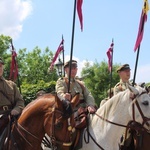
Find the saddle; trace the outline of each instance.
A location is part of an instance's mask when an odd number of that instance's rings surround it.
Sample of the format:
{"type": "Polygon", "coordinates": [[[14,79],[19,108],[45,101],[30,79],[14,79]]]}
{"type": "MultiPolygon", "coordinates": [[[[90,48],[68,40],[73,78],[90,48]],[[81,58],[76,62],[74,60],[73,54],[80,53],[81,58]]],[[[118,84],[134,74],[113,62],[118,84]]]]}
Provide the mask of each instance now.
{"type": "Polygon", "coordinates": [[[75,113],[74,113],[75,127],[77,129],[85,129],[83,128],[87,127],[88,121],[87,116],[88,112],[87,107],[83,108],[85,107],[80,107],[80,109],[79,107],[75,113]]]}

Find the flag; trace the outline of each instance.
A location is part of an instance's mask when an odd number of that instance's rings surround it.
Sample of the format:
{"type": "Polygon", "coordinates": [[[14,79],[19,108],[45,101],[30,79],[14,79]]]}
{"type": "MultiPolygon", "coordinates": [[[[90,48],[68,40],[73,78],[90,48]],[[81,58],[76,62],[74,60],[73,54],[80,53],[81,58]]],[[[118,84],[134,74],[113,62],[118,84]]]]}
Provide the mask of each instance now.
{"type": "Polygon", "coordinates": [[[13,47],[13,44],[12,46],[12,50],[11,63],[10,70],[10,74],[9,78],[14,81],[17,79],[18,75],[18,67],[16,59],[17,58],[17,54],[13,47]]]}
{"type": "Polygon", "coordinates": [[[83,30],[83,19],[82,10],[82,6],[83,0],[77,0],[77,11],[80,23],[81,29],[82,32],[83,30]]]}
{"type": "Polygon", "coordinates": [[[140,20],[138,33],[136,41],[134,48],[134,51],[136,51],[138,47],[139,47],[141,42],[143,38],[144,28],[145,23],[147,20],[147,13],[149,9],[149,7],[148,0],[144,0],[144,7],[143,7],[140,20]]]}
{"type": "Polygon", "coordinates": [[[52,61],[50,66],[50,70],[53,70],[54,64],[57,59],[59,55],[64,49],[64,45],[62,44],[64,44],[64,40],[62,38],[62,41],[60,43],[58,48],[52,61]]]}
{"type": "Polygon", "coordinates": [[[112,42],[109,49],[107,50],[108,64],[108,69],[111,73],[112,69],[112,65],[113,53],[113,49],[114,43],[112,42]]]}

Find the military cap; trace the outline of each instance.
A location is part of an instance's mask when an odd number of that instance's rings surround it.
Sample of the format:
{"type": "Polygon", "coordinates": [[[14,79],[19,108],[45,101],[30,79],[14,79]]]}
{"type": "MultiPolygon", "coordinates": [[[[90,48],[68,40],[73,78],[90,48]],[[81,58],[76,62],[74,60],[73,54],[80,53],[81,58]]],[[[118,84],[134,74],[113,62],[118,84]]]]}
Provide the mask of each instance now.
{"type": "MultiPolygon", "coordinates": [[[[74,67],[77,67],[77,61],[76,60],[72,60],[72,61],[71,65],[74,67]]],[[[69,67],[70,64],[70,60],[68,61],[64,64],[64,68],[69,67]]]]}
{"type": "Polygon", "coordinates": [[[129,64],[125,64],[121,66],[117,69],[117,72],[127,70],[129,69],[130,71],[130,68],[129,64]]]}
{"type": "Polygon", "coordinates": [[[4,65],[4,62],[0,56],[0,63],[4,65]]]}

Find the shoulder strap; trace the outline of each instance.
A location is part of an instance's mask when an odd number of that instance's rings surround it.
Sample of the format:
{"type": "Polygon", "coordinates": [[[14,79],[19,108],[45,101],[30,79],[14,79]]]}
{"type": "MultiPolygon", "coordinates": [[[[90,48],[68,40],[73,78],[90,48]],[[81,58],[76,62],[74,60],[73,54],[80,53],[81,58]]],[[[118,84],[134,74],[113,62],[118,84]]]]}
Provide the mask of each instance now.
{"type": "Polygon", "coordinates": [[[84,94],[84,92],[85,88],[83,84],[80,80],[76,80],[81,87],[82,89],[82,94],[84,94]]]}

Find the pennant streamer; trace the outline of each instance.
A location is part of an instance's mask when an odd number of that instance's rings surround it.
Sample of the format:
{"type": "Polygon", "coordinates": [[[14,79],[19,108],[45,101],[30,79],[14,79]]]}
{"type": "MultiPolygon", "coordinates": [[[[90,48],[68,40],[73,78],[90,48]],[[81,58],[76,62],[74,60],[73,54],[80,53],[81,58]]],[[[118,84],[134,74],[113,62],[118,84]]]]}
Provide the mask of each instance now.
{"type": "Polygon", "coordinates": [[[14,81],[17,79],[18,75],[18,66],[16,61],[17,55],[17,54],[14,49],[12,44],[12,58],[11,56],[12,60],[11,61],[10,74],[9,78],[14,81]]]}
{"type": "Polygon", "coordinates": [[[138,33],[136,41],[134,48],[134,51],[136,51],[138,47],[139,47],[141,42],[143,38],[144,28],[145,23],[147,20],[147,13],[149,9],[149,7],[148,0],[145,0],[144,4],[144,8],[142,10],[141,16],[140,20],[138,33]]]}
{"type": "Polygon", "coordinates": [[[82,10],[82,6],[83,0],[77,0],[77,11],[80,23],[81,29],[82,32],[83,30],[83,21],[82,10]]]}
{"type": "Polygon", "coordinates": [[[56,61],[60,53],[64,50],[64,46],[63,45],[64,41],[63,38],[58,48],[52,61],[50,66],[50,70],[53,70],[55,61],[56,61]]]}
{"type": "Polygon", "coordinates": [[[112,61],[113,47],[114,46],[113,41],[110,47],[107,52],[108,62],[108,69],[111,73],[112,69],[112,61]]]}

